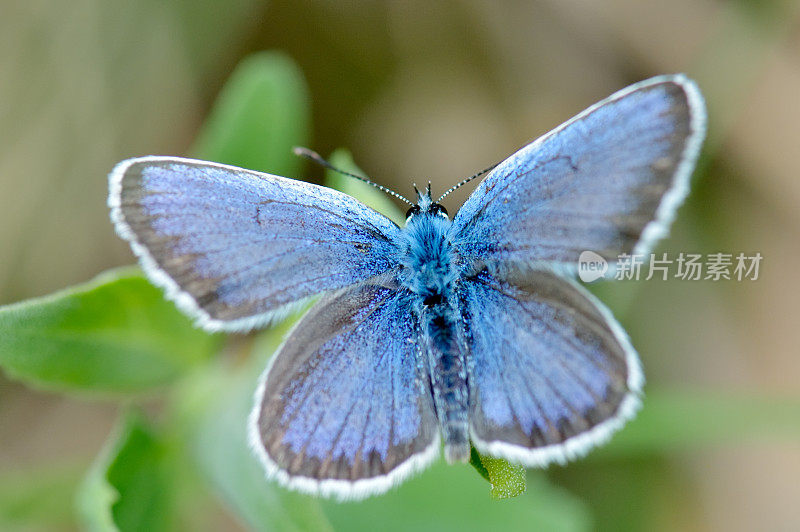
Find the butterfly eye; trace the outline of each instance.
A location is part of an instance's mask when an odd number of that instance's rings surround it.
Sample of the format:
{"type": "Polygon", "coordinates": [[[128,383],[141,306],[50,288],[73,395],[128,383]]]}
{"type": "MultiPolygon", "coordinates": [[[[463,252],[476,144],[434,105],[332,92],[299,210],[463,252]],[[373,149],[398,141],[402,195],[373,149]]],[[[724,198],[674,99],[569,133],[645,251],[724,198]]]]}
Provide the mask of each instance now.
{"type": "Polygon", "coordinates": [[[407,220],[411,217],[420,213],[420,209],[419,206],[414,206],[407,210],[406,217],[407,220]]]}
{"type": "Polygon", "coordinates": [[[448,217],[448,213],[446,209],[441,205],[437,203],[435,203],[431,205],[431,213],[435,215],[439,215],[444,217],[446,218],[448,217]]]}

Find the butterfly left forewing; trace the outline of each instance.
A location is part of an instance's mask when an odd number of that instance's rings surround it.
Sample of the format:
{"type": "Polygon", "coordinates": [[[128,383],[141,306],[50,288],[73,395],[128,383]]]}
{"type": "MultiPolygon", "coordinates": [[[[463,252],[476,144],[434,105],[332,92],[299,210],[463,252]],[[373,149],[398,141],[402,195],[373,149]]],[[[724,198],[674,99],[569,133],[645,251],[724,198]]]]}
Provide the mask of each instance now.
{"type": "Polygon", "coordinates": [[[418,333],[412,319],[408,294],[392,288],[363,284],[323,298],[295,327],[263,376],[250,422],[250,442],[269,474],[286,486],[313,494],[348,499],[355,499],[383,492],[432,461],[439,454],[439,431],[430,394],[428,376],[418,368],[418,333]]]}
{"type": "Polygon", "coordinates": [[[344,193],[300,181],[210,162],[172,157],[149,156],[121,161],[109,176],[111,217],[120,236],[128,240],[150,279],[166,290],[166,295],[207,330],[241,331],[263,326],[291,306],[319,293],[334,291],[386,273],[398,265],[393,253],[400,230],[392,221],[344,193]]]}
{"type": "Polygon", "coordinates": [[[471,354],[470,375],[470,431],[473,444],[484,453],[505,458],[531,466],[542,466],[554,461],[562,462],[581,455],[605,440],[636,413],[643,380],[638,358],[625,334],[606,308],[578,285],[551,272],[540,270],[511,275],[501,280],[485,272],[464,283],[462,298],[471,354]]]}

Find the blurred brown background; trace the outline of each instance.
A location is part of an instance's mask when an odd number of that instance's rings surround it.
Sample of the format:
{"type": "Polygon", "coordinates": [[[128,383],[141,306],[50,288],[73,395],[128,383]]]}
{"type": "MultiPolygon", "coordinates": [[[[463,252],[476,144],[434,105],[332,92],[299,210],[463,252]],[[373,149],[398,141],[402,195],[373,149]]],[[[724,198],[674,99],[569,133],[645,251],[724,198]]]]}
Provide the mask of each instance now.
{"type": "MultiPolygon", "coordinates": [[[[623,291],[628,300],[613,305],[641,354],[650,383],[663,388],[738,390],[797,397],[800,378],[799,283],[797,269],[800,259],[800,3],[788,1],[550,1],[338,2],[320,0],[291,2],[228,1],[4,0],[0,2],[0,304],[40,295],[87,279],[107,268],[134,262],[129,248],[114,235],[105,207],[107,171],[121,158],[149,154],[185,154],[220,87],[239,59],[255,50],[280,49],[294,57],[306,75],[313,100],[314,148],[324,154],[343,145],[375,180],[408,195],[411,182],[431,179],[438,191],[502,158],[592,103],[633,82],[661,73],[686,72],[699,83],[710,109],[709,136],[690,200],[681,210],[671,238],[659,247],[665,251],[759,253],[764,257],[758,282],[651,282],[623,291]]],[[[664,508],[664,526],[702,530],[800,530],[800,449],[795,445],[733,442],[725,448],[679,457],[673,464],[698,500],[694,508],[664,508]]],[[[104,441],[114,416],[112,407],[29,391],[0,377],[0,473],[65,457],[87,462],[104,441]]],[[[471,187],[448,199],[453,213],[471,187]]],[[[319,178],[321,171],[309,168],[307,177],[319,178]]]]}

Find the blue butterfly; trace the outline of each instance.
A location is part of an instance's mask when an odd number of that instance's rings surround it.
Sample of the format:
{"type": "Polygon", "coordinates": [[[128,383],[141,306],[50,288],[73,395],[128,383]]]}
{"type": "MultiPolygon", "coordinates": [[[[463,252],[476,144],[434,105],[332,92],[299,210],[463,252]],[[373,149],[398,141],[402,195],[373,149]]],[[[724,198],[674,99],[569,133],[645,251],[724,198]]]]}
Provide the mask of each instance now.
{"type": "Polygon", "coordinates": [[[680,74],[649,79],[615,93],[512,155],[487,174],[451,221],[429,189],[419,193],[403,228],[349,196],[325,187],[215,163],[172,157],[142,157],[123,161],[111,172],[109,204],[117,232],[129,242],[147,275],[200,326],[210,331],[245,331],[267,325],[294,306],[323,294],[290,334],[261,377],[249,426],[250,443],[269,476],[286,486],[308,493],[354,499],[383,492],[434,461],[443,445],[448,462],[468,461],[472,449],[531,467],[566,462],[606,440],[638,411],[644,378],[636,352],[608,310],[574,280],[581,251],[592,250],[613,265],[619,254],[647,253],[666,233],[687,188],[705,132],[705,106],[696,84],[680,74]]]}

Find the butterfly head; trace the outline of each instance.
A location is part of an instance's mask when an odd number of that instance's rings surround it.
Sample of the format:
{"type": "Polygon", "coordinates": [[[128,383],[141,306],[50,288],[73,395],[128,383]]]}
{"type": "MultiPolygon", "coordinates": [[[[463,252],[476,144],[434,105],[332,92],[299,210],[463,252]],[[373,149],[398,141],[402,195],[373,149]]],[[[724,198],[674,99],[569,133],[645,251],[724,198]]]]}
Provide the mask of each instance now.
{"type": "Polygon", "coordinates": [[[426,191],[420,191],[414,184],[414,189],[417,195],[417,204],[408,209],[406,216],[407,222],[411,220],[413,217],[421,215],[439,216],[448,219],[448,214],[445,208],[439,203],[433,201],[431,195],[431,185],[429,181],[426,191]]]}

